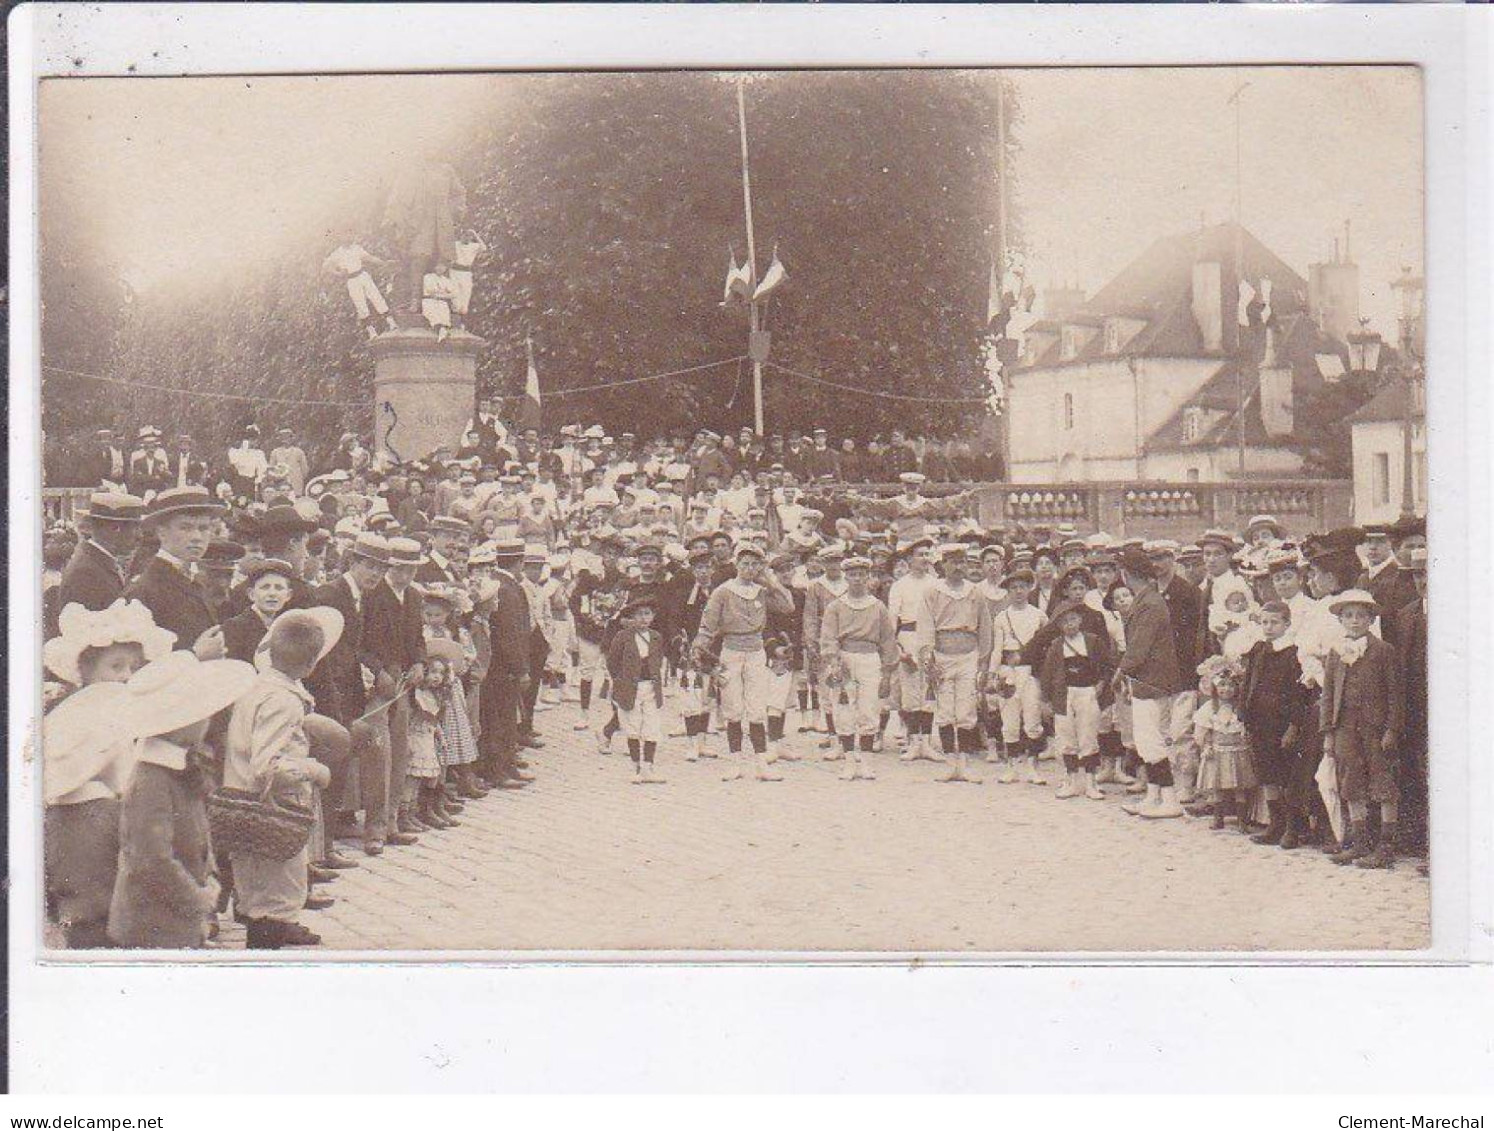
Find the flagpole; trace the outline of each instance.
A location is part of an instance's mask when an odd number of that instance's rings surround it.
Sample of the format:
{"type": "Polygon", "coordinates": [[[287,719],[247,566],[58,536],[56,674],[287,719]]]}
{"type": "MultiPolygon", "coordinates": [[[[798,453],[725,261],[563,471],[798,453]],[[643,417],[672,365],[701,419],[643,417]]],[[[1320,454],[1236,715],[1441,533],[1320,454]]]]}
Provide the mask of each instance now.
{"type": "MultiPolygon", "coordinates": [[[[742,168],[742,176],[749,274],[752,285],[756,288],[755,246],[744,94],[745,78],[739,77],[737,83],[737,99],[742,168]]],[[[756,435],[762,437],[764,433],[762,363],[753,347],[759,327],[759,314],[756,301],[749,294],[749,351],[753,356],[753,378],[754,424],[756,435]]]]}
{"type": "MultiPolygon", "coordinates": [[[[1249,85],[1248,80],[1236,88],[1232,97],[1235,107],[1235,217],[1234,254],[1236,270],[1236,302],[1243,279],[1242,176],[1241,151],[1241,110],[1243,90],[1249,85]]],[[[1238,411],[1237,416],[1238,471],[1242,478],[1246,470],[1246,416],[1247,386],[1245,370],[1245,343],[1238,316],[1235,321],[1238,411]]]]}
{"type": "MultiPolygon", "coordinates": [[[[996,89],[997,140],[998,217],[996,251],[996,267],[998,296],[1004,283],[1006,266],[1007,222],[1006,145],[1005,133],[1004,78],[998,71],[996,89]]],[[[1010,480],[1010,376],[1003,365],[1001,373],[1002,389],[1001,411],[997,421],[997,446],[1004,480],[1010,480]]]]}

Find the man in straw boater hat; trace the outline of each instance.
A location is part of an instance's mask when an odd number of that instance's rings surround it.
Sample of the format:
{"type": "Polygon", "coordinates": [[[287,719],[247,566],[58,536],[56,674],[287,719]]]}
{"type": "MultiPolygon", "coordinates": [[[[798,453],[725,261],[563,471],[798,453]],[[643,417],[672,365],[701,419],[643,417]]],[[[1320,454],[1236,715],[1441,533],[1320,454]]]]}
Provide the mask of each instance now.
{"type": "Polygon", "coordinates": [[[728,748],[737,761],[725,780],[741,779],[745,770],[741,759],[744,721],[753,752],[756,779],[765,782],[782,780],[767,764],[766,708],[769,689],[769,675],[764,636],[769,611],[787,612],[793,608],[793,598],[764,566],[764,552],[751,542],[742,542],[735,550],[737,577],[718,586],[709,597],[692,647],[702,668],[716,667],[719,671],[722,716],[726,723],[728,748]],[[719,662],[710,659],[719,650],[719,662]]]}
{"type": "Polygon", "coordinates": [[[474,596],[478,614],[485,617],[491,641],[492,658],[481,690],[478,773],[486,785],[507,790],[521,789],[534,780],[519,756],[521,699],[530,682],[531,617],[529,604],[520,580],[525,544],[516,538],[495,542],[492,552],[495,560],[492,574],[480,583],[474,596]]]}
{"type": "MultiPolygon", "coordinates": [[[[352,762],[358,782],[357,804],[334,785],[328,792],[328,809],[337,813],[334,832],[353,834],[353,809],[363,808],[362,841],[367,855],[382,854],[386,843],[411,843],[405,839],[391,839],[397,830],[390,830],[388,788],[390,755],[386,722],[381,727],[382,713],[367,717],[370,704],[362,676],[367,630],[366,613],[372,592],[381,584],[388,566],[389,546],[384,537],[364,532],[349,546],[344,557],[344,573],[313,590],[315,606],[333,608],[342,614],[344,624],[340,639],[306,681],[320,712],[348,729],[352,746],[352,762]]],[[[317,863],[330,868],[352,867],[353,862],[333,852],[329,849],[317,863]]]]}
{"type": "Polygon", "coordinates": [[[201,487],[165,489],[155,496],[145,510],[145,521],[159,541],[159,549],[125,591],[127,597],[141,601],[151,612],[157,624],[176,634],[179,646],[192,650],[200,660],[221,659],[225,653],[222,630],[196,575],[225,508],[201,487]]]}
{"type": "Polygon", "coordinates": [[[141,520],[145,511],[144,501],[134,496],[110,492],[95,492],[90,495],[88,508],[81,517],[82,536],[62,573],[59,594],[59,609],[74,603],[95,611],[107,608],[123,595],[126,585],[125,569],[139,542],[141,520]]]}
{"type": "Polygon", "coordinates": [[[838,734],[847,764],[841,780],[875,779],[869,759],[880,728],[880,706],[898,659],[897,630],[885,605],[870,592],[871,560],[855,554],[842,563],[847,583],[846,591],[829,602],[820,619],[818,654],[826,671],[838,672],[849,701],[838,719],[838,734]]]}
{"type": "Polygon", "coordinates": [[[935,690],[935,721],[945,755],[949,756],[950,768],[940,781],[979,783],[981,779],[969,773],[969,759],[980,752],[979,719],[979,688],[984,684],[993,649],[993,629],[987,600],[966,576],[967,547],[961,543],[946,543],[939,551],[947,576],[931,585],[917,613],[917,643],[920,662],[935,690]]]}
{"type": "Polygon", "coordinates": [[[1324,757],[1333,759],[1338,791],[1349,810],[1349,832],[1340,851],[1329,857],[1338,865],[1354,863],[1363,868],[1391,868],[1394,863],[1399,802],[1398,761],[1404,718],[1404,678],[1400,658],[1393,647],[1369,633],[1379,610],[1371,592],[1353,588],[1331,598],[1328,610],[1339,619],[1345,633],[1326,654],[1320,712],[1324,757]],[[1368,819],[1371,804],[1378,807],[1380,818],[1378,838],[1373,835],[1368,819]]]}
{"type": "Polygon", "coordinates": [[[411,836],[426,830],[415,815],[416,799],[407,780],[411,757],[408,733],[411,708],[410,687],[419,681],[424,669],[424,645],[420,593],[412,583],[419,567],[427,561],[419,543],[410,537],[389,538],[388,562],[382,582],[371,591],[365,611],[366,635],[363,654],[372,660],[375,701],[392,703],[388,711],[378,716],[388,728],[390,751],[390,809],[399,833],[411,836]]]}
{"type": "Polygon", "coordinates": [[[117,736],[138,739],[135,768],[122,797],[119,868],[110,907],[107,935],[118,945],[131,948],[195,949],[204,946],[216,898],[206,800],[213,786],[211,761],[203,745],[211,719],[248,691],[256,675],[253,665],[231,660],[202,661],[190,652],[176,651],[140,669],[123,685],[125,693],[111,715],[117,736]]]}

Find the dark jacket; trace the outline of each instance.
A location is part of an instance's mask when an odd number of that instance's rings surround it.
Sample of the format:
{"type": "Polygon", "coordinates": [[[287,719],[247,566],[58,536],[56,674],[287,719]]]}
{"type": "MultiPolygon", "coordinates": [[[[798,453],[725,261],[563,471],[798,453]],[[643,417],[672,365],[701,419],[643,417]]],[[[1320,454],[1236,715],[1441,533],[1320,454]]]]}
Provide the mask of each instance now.
{"type": "Polygon", "coordinates": [[[492,658],[486,682],[490,684],[517,681],[529,675],[530,636],[531,624],[528,601],[518,580],[508,573],[500,571],[495,575],[501,586],[492,600],[488,620],[492,651],[492,658]]]}
{"type": "Polygon", "coordinates": [[[124,594],[125,582],[122,569],[114,558],[85,539],[77,545],[62,573],[59,589],[59,610],[70,603],[77,603],[93,611],[107,608],[124,594]]]}
{"type": "Polygon", "coordinates": [[[1161,594],[1167,606],[1173,635],[1176,663],[1181,675],[1190,679],[1203,658],[1202,635],[1206,630],[1206,621],[1202,591],[1179,573],[1175,573],[1161,594]]]}
{"type": "Polygon", "coordinates": [[[1159,699],[1175,694],[1184,689],[1184,682],[1180,674],[1173,631],[1167,604],[1153,586],[1145,585],[1136,595],[1134,603],[1125,615],[1126,650],[1119,666],[1120,672],[1131,679],[1131,693],[1136,699],[1159,699]]]}
{"type": "Polygon", "coordinates": [[[394,679],[424,659],[424,643],[421,612],[422,598],[413,585],[406,587],[402,600],[385,581],[380,583],[365,599],[364,618],[364,651],[377,660],[376,674],[382,671],[394,679]]]}
{"type": "MultiPolygon", "coordinates": [[[[1049,641],[1036,672],[1043,699],[1050,704],[1056,714],[1067,714],[1067,689],[1063,649],[1064,641],[1061,634],[1049,641]]],[[[1097,699],[1102,710],[1114,700],[1114,694],[1111,685],[1116,666],[1112,648],[1107,632],[1103,629],[1097,634],[1086,628],[1081,630],[1088,656],[1095,666],[1097,699]]]]}
{"type": "Polygon", "coordinates": [[[612,684],[612,700],[620,710],[629,711],[635,708],[639,683],[644,680],[653,680],[653,694],[656,706],[663,707],[663,661],[664,645],[661,635],[652,629],[648,629],[649,653],[646,662],[640,654],[634,631],[625,627],[615,633],[607,651],[607,665],[612,684]]]}
{"type": "MultiPolygon", "coordinates": [[[[1391,620],[1395,645],[1401,657],[1405,702],[1404,734],[1408,743],[1419,749],[1425,747],[1428,739],[1428,687],[1427,618],[1419,597],[1398,611],[1391,620]]],[[[1393,633],[1387,632],[1387,643],[1393,633]]]]}
{"type": "Polygon", "coordinates": [[[150,611],[156,624],[177,634],[176,648],[191,649],[203,632],[217,624],[219,620],[209,605],[201,586],[163,558],[158,555],[152,557],[125,590],[125,597],[140,600],[150,611]]]}
{"type": "MultiPolygon", "coordinates": [[[[339,577],[316,588],[313,592],[314,605],[336,608],[344,617],[344,629],[338,642],[304,683],[315,699],[317,712],[346,725],[367,710],[367,694],[360,671],[364,628],[363,613],[355,602],[346,577],[339,577]]],[[[368,596],[363,596],[363,608],[367,608],[368,596]]]]}
{"type": "Polygon", "coordinates": [[[1350,724],[1385,733],[1397,739],[1402,732],[1404,719],[1404,685],[1401,659],[1392,646],[1371,635],[1366,637],[1367,643],[1364,654],[1352,665],[1345,665],[1336,651],[1330,651],[1324,663],[1324,688],[1320,703],[1320,724],[1324,733],[1350,724]]]}
{"type": "Polygon", "coordinates": [[[227,658],[252,663],[257,649],[269,631],[260,615],[251,608],[223,622],[224,638],[227,658]]]}
{"type": "Polygon", "coordinates": [[[191,948],[203,946],[215,894],[206,801],[212,783],[200,755],[189,754],[186,768],[178,771],[144,760],[136,766],[124,794],[121,811],[119,869],[110,909],[108,933],[113,940],[129,948],[191,948]]]}

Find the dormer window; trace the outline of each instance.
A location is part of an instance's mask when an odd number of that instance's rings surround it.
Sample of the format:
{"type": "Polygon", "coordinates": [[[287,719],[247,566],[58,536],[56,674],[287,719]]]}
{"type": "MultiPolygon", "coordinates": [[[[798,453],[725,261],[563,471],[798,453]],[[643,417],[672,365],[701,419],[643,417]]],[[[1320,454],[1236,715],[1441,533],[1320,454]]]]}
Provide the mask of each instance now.
{"type": "Polygon", "coordinates": [[[1204,411],[1198,407],[1190,407],[1185,410],[1183,418],[1183,438],[1185,443],[1196,443],[1201,437],[1204,430],[1204,411]]]}
{"type": "Polygon", "coordinates": [[[1073,326],[1064,326],[1061,331],[1061,360],[1071,360],[1077,355],[1080,340],[1077,328],[1073,326]]]}
{"type": "Polygon", "coordinates": [[[1108,355],[1113,355],[1119,352],[1121,343],[1121,332],[1119,323],[1113,320],[1105,322],[1104,331],[1104,352],[1108,355]]]}

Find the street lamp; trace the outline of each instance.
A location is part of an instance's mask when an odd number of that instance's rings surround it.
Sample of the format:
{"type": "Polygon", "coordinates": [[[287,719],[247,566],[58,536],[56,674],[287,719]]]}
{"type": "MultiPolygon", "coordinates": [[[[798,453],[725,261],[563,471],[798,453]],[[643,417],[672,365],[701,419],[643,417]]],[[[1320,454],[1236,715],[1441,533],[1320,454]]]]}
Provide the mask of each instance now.
{"type": "Polygon", "coordinates": [[[1369,318],[1359,318],[1360,330],[1349,334],[1347,339],[1350,353],[1351,369],[1358,373],[1373,373],[1378,370],[1379,357],[1383,340],[1380,334],[1368,329],[1369,318]]]}
{"type": "Polygon", "coordinates": [[[1425,420],[1424,388],[1425,376],[1421,366],[1424,349],[1423,335],[1424,315],[1424,279],[1409,268],[1403,266],[1401,276],[1391,284],[1400,299],[1399,335],[1401,352],[1406,359],[1403,431],[1403,476],[1401,513],[1408,518],[1415,515],[1413,444],[1415,422],[1418,416],[1425,420]]]}

